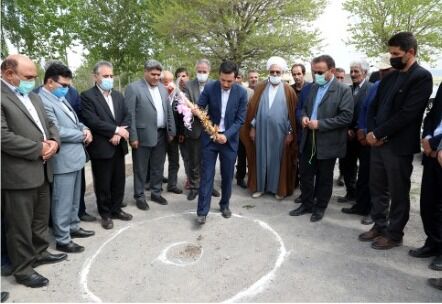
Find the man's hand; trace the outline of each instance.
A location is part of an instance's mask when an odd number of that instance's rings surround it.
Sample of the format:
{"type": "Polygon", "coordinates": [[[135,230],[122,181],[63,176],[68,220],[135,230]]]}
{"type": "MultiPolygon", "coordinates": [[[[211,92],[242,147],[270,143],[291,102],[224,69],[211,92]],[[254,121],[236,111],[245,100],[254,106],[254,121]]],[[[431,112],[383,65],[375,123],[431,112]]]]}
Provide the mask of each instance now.
{"type": "Polygon", "coordinates": [[[195,116],[197,116],[199,111],[199,108],[196,106],[194,106],[191,110],[192,114],[195,116]]]}
{"type": "Polygon", "coordinates": [[[216,138],[216,142],[218,142],[220,144],[225,144],[227,141],[227,139],[225,135],[223,134],[218,134],[216,138]]]}
{"type": "Polygon", "coordinates": [[[375,144],[376,144],[378,140],[375,137],[373,132],[369,132],[366,136],[367,143],[371,146],[375,146],[375,144]]]}
{"type": "Polygon", "coordinates": [[[59,146],[57,142],[53,140],[47,140],[43,142],[42,152],[42,156],[43,160],[47,160],[51,158],[52,156],[56,154],[57,151],[59,146]]]}
{"type": "Polygon", "coordinates": [[[138,149],[139,145],[139,141],[137,140],[135,141],[130,142],[130,144],[133,149],[138,149]]]}
{"type": "Polygon", "coordinates": [[[347,133],[347,136],[349,140],[353,140],[355,138],[356,134],[353,129],[349,129],[347,133]]]}
{"type": "Polygon", "coordinates": [[[430,156],[430,155],[432,151],[430,144],[428,139],[425,138],[421,140],[422,148],[423,148],[423,152],[426,156],[430,156]]]}
{"type": "Polygon", "coordinates": [[[312,130],[320,129],[319,128],[319,121],[317,120],[310,120],[308,123],[308,127],[312,130]]]}
{"type": "Polygon", "coordinates": [[[89,129],[84,129],[83,131],[84,139],[85,140],[83,140],[86,145],[90,144],[93,140],[93,138],[92,134],[89,129]]]}
{"type": "Polygon", "coordinates": [[[302,120],[302,127],[304,128],[308,127],[309,123],[309,121],[310,121],[308,117],[303,117],[302,120]]]}
{"type": "Polygon", "coordinates": [[[293,134],[288,134],[285,138],[285,145],[289,145],[294,139],[293,134]]]}
{"type": "Polygon", "coordinates": [[[116,134],[114,134],[112,138],[108,141],[113,145],[116,146],[120,143],[121,137],[120,135],[116,134]]]}
{"type": "Polygon", "coordinates": [[[176,87],[174,82],[170,82],[167,87],[167,92],[168,90],[169,95],[174,91],[176,87]]]}
{"type": "Polygon", "coordinates": [[[366,146],[367,144],[366,137],[365,133],[363,129],[358,129],[356,133],[356,137],[358,141],[359,141],[361,145],[366,146]]]}
{"type": "Polygon", "coordinates": [[[437,153],[437,159],[441,167],[442,167],[442,150],[439,150],[437,153]]]}
{"type": "Polygon", "coordinates": [[[178,143],[182,144],[183,142],[184,144],[185,136],[183,135],[179,135],[178,138],[178,143]]]}
{"type": "Polygon", "coordinates": [[[128,140],[129,136],[129,132],[126,130],[127,126],[119,126],[118,129],[118,133],[117,133],[118,135],[126,140],[128,140]]]}
{"type": "Polygon", "coordinates": [[[250,139],[254,142],[255,142],[256,134],[256,130],[255,128],[251,128],[249,134],[250,139]]]}

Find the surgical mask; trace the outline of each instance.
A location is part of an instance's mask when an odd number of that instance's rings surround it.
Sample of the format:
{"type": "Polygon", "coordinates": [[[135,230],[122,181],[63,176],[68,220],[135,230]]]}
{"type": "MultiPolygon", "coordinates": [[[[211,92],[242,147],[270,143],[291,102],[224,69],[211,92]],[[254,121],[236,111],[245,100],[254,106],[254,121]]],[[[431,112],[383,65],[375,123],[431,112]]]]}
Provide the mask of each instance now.
{"type": "Polygon", "coordinates": [[[196,77],[197,77],[198,82],[203,83],[207,81],[208,79],[208,74],[204,73],[197,73],[196,77]]]}
{"type": "Polygon", "coordinates": [[[35,80],[20,80],[20,81],[19,85],[17,89],[21,94],[26,95],[27,95],[34,89],[35,85],[35,80]]]}
{"type": "Polygon", "coordinates": [[[103,78],[101,83],[100,86],[104,91],[110,91],[113,87],[113,82],[114,82],[113,78],[103,78]]]}
{"type": "Polygon", "coordinates": [[[400,57],[395,57],[390,58],[390,62],[391,66],[395,69],[400,70],[404,69],[406,65],[407,64],[402,61],[404,57],[405,56],[400,57]]]}
{"type": "Polygon", "coordinates": [[[52,90],[52,94],[56,96],[58,98],[64,97],[68,93],[69,87],[60,87],[56,88],[53,92],[52,90]]]}
{"type": "Polygon", "coordinates": [[[274,84],[272,85],[277,85],[281,82],[281,78],[280,76],[276,76],[270,75],[269,78],[270,83],[274,84]]]}
{"type": "Polygon", "coordinates": [[[319,74],[315,74],[315,83],[319,85],[320,86],[322,86],[326,84],[327,82],[326,78],[325,80],[325,76],[324,74],[320,75],[319,74]]]}

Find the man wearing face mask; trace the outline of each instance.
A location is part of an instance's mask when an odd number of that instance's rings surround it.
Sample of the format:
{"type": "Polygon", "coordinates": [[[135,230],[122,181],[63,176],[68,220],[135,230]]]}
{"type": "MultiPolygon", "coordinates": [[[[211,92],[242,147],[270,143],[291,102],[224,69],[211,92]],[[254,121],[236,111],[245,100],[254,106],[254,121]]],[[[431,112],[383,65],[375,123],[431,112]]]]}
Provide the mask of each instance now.
{"type": "Polygon", "coordinates": [[[287,69],[286,61],[282,57],[273,56],[267,62],[267,69],[269,73],[268,80],[258,84],[248,106],[247,115],[241,138],[246,148],[248,167],[248,186],[253,198],[257,198],[268,192],[275,196],[278,201],[293,193],[297,153],[295,113],[297,98],[294,90],[286,83],[282,81],[281,76],[287,69]]]}
{"type": "Polygon", "coordinates": [[[416,62],[417,42],[413,34],[409,32],[401,32],[391,37],[388,42],[391,65],[395,70],[383,78],[379,85],[378,91],[375,98],[369,108],[367,118],[367,131],[366,140],[371,147],[370,190],[372,201],[371,215],[375,225],[368,231],[359,236],[360,241],[372,241],[372,249],[388,249],[402,245],[403,230],[409,218],[410,202],[410,193],[413,155],[420,152],[420,130],[424,111],[428,103],[432,90],[432,75],[416,62]]]}
{"type": "Polygon", "coordinates": [[[37,273],[33,268],[43,264],[54,263],[66,259],[67,254],[52,254],[47,251],[48,245],[48,226],[50,202],[49,183],[53,181],[52,164],[49,160],[57,153],[60,143],[59,133],[53,121],[49,119],[39,96],[33,92],[37,70],[35,64],[27,57],[23,55],[10,55],[1,64],[2,83],[1,120],[1,157],[2,161],[1,174],[2,209],[6,226],[6,237],[8,253],[17,283],[32,287],[42,287],[48,284],[49,280],[37,273]]]}
{"type": "MultiPolygon", "coordinates": [[[[191,130],[186,129],[184,130],[185,136],[184,142],[187,150],[189,175],[190,190],[187,196],[187,200],[194,200],[198,194],[200,179],[200,164],[201,160],[200,139],[202,128],[201,122],[197,119],[194,119],[191,130]]],[[[184,92],[186,96],[192,103],[197,104],[201,93],[204,90],[205,86],[213,82],[213,80],[209,80],[210,68],[211,68],[210,63],[207,59],[201,59],[196,64],[196,78],[187,82],[185,86],[184,92]]],[[[213,196],[218,197],[220,196],[219,192],[213,188],[213,196]]]]}
{"type": "Polygon", "coordinates": [[[72,238],[79,237],[83,238],[93,236],[94,232],[80,228],[80,220],[78,216],[78,211],[81,193],[81,172],[86,162],[86,155],[83,144],[87,145],[91,143],[93,138],[90,130],[81,123],[72,107],[65,98],[72,80],[72,72],[65,65],[58,63],[54,63],[47,68],[45,74],[43,87],[40,89],[39,94],[44,104],[45,110],[48,116],[55,124],[59,130],[62,145],[57,155],[51,160],[54,170],[54,179],[52,189],[52,195],[51,210],[53,226],[53,232],[55,237],[57,250],[72,253],[83,252],[85,248],[72,241],[72,238]]]}
{"type": "Polygon", "coordinates": [[[300,176],[301,198],[301,206],[291,211],[290,216],[297,216],[312,213],[310,221],[316,222],[322,219],[332,194],[333,182],[333,171],[336,158],[345,156],[347,139],[347,128],[351,123],[353,115],[353,102],[350,88],[346,85],[341,83],[334,77],[335,65],[333,58],[327,55],[322,55],[312,60],[312,71],[314,75],[315,82],[312,86],[311,91],[304,105],[302,112],[302,122],[303,132],[301,144],[300,176]]]}
{"type": "Polygon", "coordinates": [[[127,213],[122,210],[125,188],[125,163],[124,158],[128,151],[128,146],[127,142],[129,137],[130,116],[123,95],[114,89],[113,66],[110,62],[104,61],[99,61],[94,67],[93,72],[95,79],[95,86],[86,91],[81,94],[82,115],[85,122],[91,130],[95,140],[86,148],[90,156],[92,165],[92,172],[94,180],[94,188],[98,211],[102,219],[101,224],[104,229],[113,229],[113,219],[128,221],[132,219],[132,215],[127,213]]]}

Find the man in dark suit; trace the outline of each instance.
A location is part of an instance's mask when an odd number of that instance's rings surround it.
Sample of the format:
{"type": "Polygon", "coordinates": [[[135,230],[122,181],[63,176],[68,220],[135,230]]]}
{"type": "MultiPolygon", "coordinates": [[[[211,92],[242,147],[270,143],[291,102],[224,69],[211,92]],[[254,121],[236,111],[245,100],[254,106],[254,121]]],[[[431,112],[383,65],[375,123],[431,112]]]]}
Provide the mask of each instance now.
{"type": "MultiPolygon", "coordinates": [[[[188,159],[188,165],[190,180],[190,190],[187,197],[188,200],[194,200],[198,194],[198,190],[200,185],[201,147],[200,137],[202,133],[202,127],[201,123],[198,119],[194,119],[191,130],[185,129],[185,136],[184,143],[187,151],[188,159]]],[[[208,79],[210,72],[210,62],[206,59],[200,59],[196,64],[196,78],[186,83],[184,91],[185,95],[192,103],[197,104],[201,93],[207,84],[213,83],[213,80],[208,79]]],[[[213,189],[213,196],[220,196],[217,190],[213,189]]]]}
{"type": "Polygon", "coordinates": [[[388,42],[391,66],[396,69],[389,74],[381,81],[375,98],[369,108],[367,118],[367,142],[371,147],[370,190],[372,201],[371,215],[375,225],[368,231],[358,236],[360,241],[373,241],[372,248],[377,249],[389,249],[401,245],[403,236],[403,230],[409,218],[410,202],[410,193],[413,154],[420,151],[420,130],[423,113],[427,104],[432,91],[432,75],[416,62],[417,42],[412,33],[406,32],[401,32],[391,37],[388,42]],[[389,199],[391,199],[391,204],[389,209],[389,199]]]}
{"type": "Polygon", "coordinates": [[[92,172],[94,180],[94,186],[97,202],[98,211],[102,219],[102,227],[106,229],[113,229],[113,224],[112,219],[118,219],[126,221],[131,220],[132,216],[121,209],[124,197],[125,183],[125,163],[124,158],[128,151],[127,141],[129,137],[130,117],[122,94],[113,88],[113,67],[111,63],[106,61],[100,61],[95,66],[93,71],[95,79],[96,85],[90,89],[81,93],[82,109],[82,115],[85,123],[90,129],[94,138],[93,142],[87,146],[87,150],[90,156],[92,164],[92,172]]]}
{"type": "Polygon", "coordinates": [[[343,158],[346,152],[347,128],[353,118],[353,102],[350,88],[336,80],[334,76],[335,63],[332,57],[325,55],[312,59],[312,70],[316,82],[312,86],[309,96],[304,105],[302,113],[302,122],[303,132],[300,150],[301,152],[300,168],[301,206],[291,211],[290,216],[297,216],[312,212],[310,222],[320,221],[323,217],[332,193],[333,183],[333,171],[337,156],[343,158]]]}
{"type": "Polygon", "coordinates": [[[10,55],[1,63],[2,85],[1,122],[1,156],[2,160],[1,173],[1,192],[5,224],[8,253],[10,258],[17,283],[30,287],[42,287],[48,284],[49,280],[36,272],[33,268],[43,264],[54,263],[66,259],[66,254],[52,254],[47,251],[48,245],[48,229],[50,198],[49,187],[53,177],[51,163],[47,161],[52,158],[59,149],[60,140],[58,131],[53,123],[46,114],[40,98],[37,94],[33,93],[37,71],[35,64],[27,57],[23,55],[10,55]]]}
{"type": "Polygon", "coordinates": [[[134,174],[134,196],[138,208],[146,211],[149,207],[145,199],[144,188],[148,167],[150,164],[150,178],[151,200],[162,205],[168,205],[167,200],[161,195],[163,172],[166,154],[166,142],[171,141],[176,134],[176,129],[171,104],[170,106],[167,90],[160,81],[161,73],[163,69],[162,65],[156,60],[150,60],[145,62],[144,67],[144,78],[129,84],[126,90],[126,101],[131,118],[131,123],[129,131],[129,138],[132,149],[133,166],[134,174]]]}
{"type": "MultiPolygon", "coordinates": [[[[361,152],[361,146],[356,137],[357,127],[357,123],[363,102],[370,88],[373,84],[368,82],[366,78],[368,73],[369,65],[365,60],[358,60],[350,63],[350,75],[352,82],[351,88],[353,97],[354,107],[353,119],[348,129],[347,138],[348,136],[346,154],[344,158],[339,160],[342,165],[342,171],[346,188],[346,196],[338,198],[338,202],[344,203],[356,200],[356,177],[358,169],[357,162],[361,152]]],[[[366,187],[368,187],[368,179],[366,182],[366,187]]]]}
{"type": "Polygon", "coordinates": [[[214,141],[210,137],[210,135],[204,132],[201,135],[201,151],[202,155],[201,170],[201,181],[199,191],[197,215],[197,220],[199,224],[204,224],[210,208],[216,162],[219,154],[220,161],[222,184],[222,194],[220,204],[220,209],[223,217],[228,218],[232,215],[229,207],[229,203],[232,187],[232,182],[239,141],[239,130],[245,119],[247,103],[247,92],[243,87],[235,83],[235,78],[238,71],[237,65],[230,61],[226,61],[221,64],[219,71],[219,80],[209,84],[205,87],[198,101],[198,106],[203,109],[207,109],[209,117],[213,123],[219,127],[219,131],[214,141]]]}
{"type": "Polygon", "coordinates": [[[442,84],[441,84],[434,100],[433,99],[432,107],[425,119],[422,137],[422,145],[424,154],[422,162],[423,166],[423,171],[421,187],[420,206],[420,211],[425,233],[427,236],[424,246],[417,249],[410,250],[409,254],[414,257],[423,258],[435,256],[429,267],[435,270],[442,270],[442,175],[442,167],[438,164],[437,157],[438,146],[442,144],[442,84]]]}

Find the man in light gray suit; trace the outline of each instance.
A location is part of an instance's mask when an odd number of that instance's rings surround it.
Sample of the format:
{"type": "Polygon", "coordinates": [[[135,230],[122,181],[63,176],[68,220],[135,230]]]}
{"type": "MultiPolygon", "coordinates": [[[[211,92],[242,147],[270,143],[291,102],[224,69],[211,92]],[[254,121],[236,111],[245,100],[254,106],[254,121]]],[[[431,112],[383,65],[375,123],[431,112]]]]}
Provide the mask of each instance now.
{"type": "Polygon", "coordinates": [[[89,144],[92,140],[92,136],[90,130],[83,125],[79,120],[74,110],[65,98],[72,80],[72,73],[67,66],[59,63],[54,63],[47,68],[44,78],[44,85],[39,89],[39,94],[42,99],[47,115],[54,123],[59,130],[61,141],[61,146],[58,154],[51,161],[53,166],[54,180],[52,190],[52,198],[51,207],[53,227],[53,232],[55,237],[57,250],[70,253],[83,252],[85,248],[73,242],[71,238],[78,237],[88,237],[94,235],[94,232],[80,228],[80,220],[78,216],[78,212],[81,195],[82,174],[81,173],[86,161],[86,154],[83,144],[89,144]]]}
{"type": "Polygon", "coordinates": [[[150,178],[151,200],[162,205],[168,205],[167,200],[161,196],[162,186],[162,180],[166,151],[166,145],[167,141],[171,141],[176,134],[176,129],[171,106],[168,97],[168,93],[164,85],[160,83],[160,78],[163,67],[157,60],[149,60],[144,65],[144,79],[139,80],[129,84],[126,90],[126,100],[129,112],[132,118],[129,139],[132,150],[134,177],[134,197],[138,208],[142,210],[147,210],[149,206],[146,201],[144,191],[144,184],[145,184],[148,167],[150,163],[150,178]]]}

